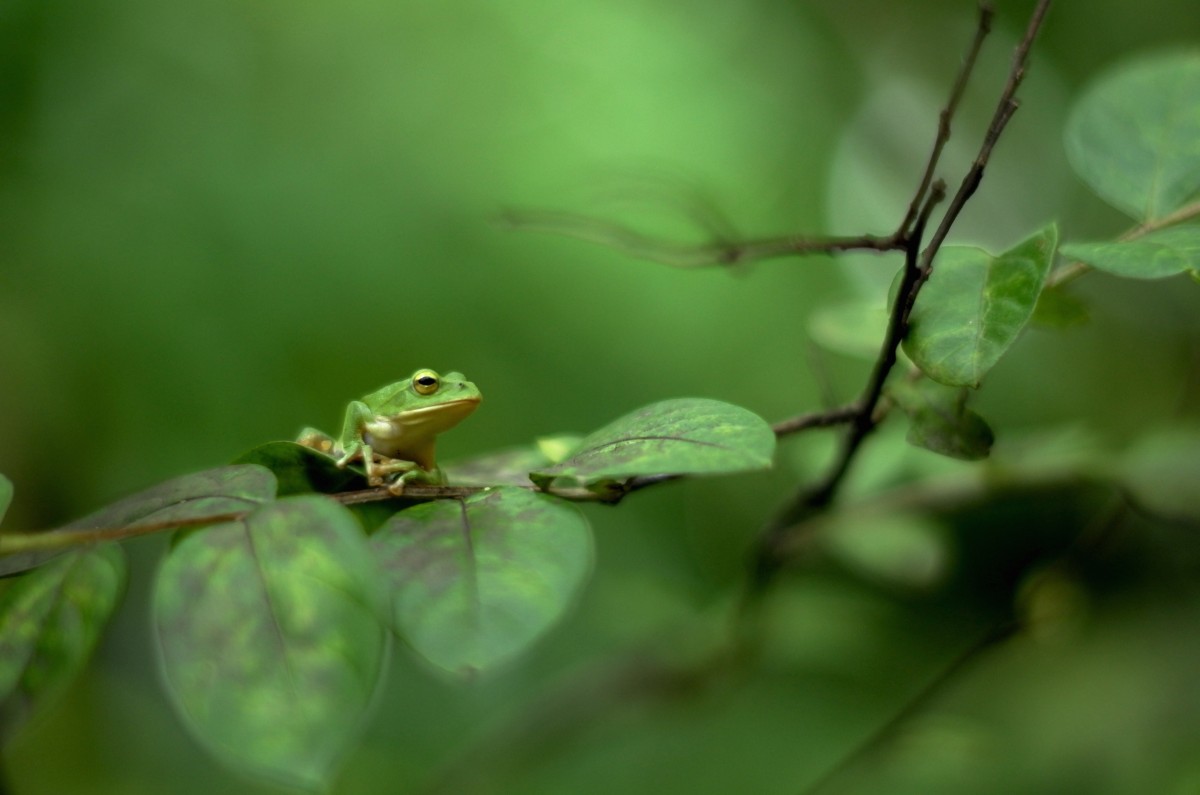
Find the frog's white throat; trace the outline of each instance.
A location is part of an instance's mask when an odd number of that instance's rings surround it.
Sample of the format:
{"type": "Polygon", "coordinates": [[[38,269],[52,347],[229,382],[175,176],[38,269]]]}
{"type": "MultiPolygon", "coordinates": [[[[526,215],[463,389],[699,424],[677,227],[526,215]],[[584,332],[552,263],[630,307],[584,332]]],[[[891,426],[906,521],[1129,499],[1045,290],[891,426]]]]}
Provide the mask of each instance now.
{"type": "Polygon", "coordinates": [[[366,423],[364,429],[368,437],[368,443],[378,447],[378,442],[398,441],[402,439],[410,439],[415,436],[433,436],[455,426],[475,409],[480,401],[476,399],[465,399],[406,410],[400,414],[391,416],[378,415],[371,421],[366,423]]]}

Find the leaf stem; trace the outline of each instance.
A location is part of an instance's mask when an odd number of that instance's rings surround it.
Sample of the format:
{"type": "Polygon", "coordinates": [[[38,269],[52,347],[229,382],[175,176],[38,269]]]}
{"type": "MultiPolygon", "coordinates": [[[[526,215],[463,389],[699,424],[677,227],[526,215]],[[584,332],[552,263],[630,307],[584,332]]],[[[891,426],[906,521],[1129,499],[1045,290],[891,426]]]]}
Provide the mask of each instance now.
{"type": "Polygon", "coordinates": [[[700,244],[684,244],[661,240],[620,224],[580,214],[562,212],[509,210],[501,216],[501,222],[508,228],[533,231],[544,231],[600,244],[637,258],[685,269],[718,265],[727,266],[788,256],[802,256],[858,250],[885,252],[902,249],[902,241],[896,235],[824,236],[790,235],[742,241],[717,241],[700,244]]]}
{"type": "MultiPolygon", "coordinates": [[[[1120,242],[1134,240],[1151,233],[1200,217],[1200,199],[1182,207],[1164,217],[1144,222],[1129,229],[1116,239],[1120,242]]],[[[1045,289],[1056,287],[1069,282],[1094,269],[1085,263],[1076,261],[1059,266],[1046,280],[1045,289]]]]}

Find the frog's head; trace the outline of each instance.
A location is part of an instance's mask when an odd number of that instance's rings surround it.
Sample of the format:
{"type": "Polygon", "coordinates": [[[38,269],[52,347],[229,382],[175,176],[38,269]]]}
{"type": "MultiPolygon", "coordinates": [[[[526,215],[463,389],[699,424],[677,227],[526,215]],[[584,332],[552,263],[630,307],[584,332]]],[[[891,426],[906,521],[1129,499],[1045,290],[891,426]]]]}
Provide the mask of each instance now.
{"type": "Polygon", "coordinates": [[[442,375],[430,369],[419,369],[411,376],[406,385],[392,397],[391,404],[383,413],[392,415],[393,420],[411,429],[419,427],[424,435],[432,436],[452,428],[474,411],[483,398],[477,387],[460,373],[452,372],[442,375]]]}

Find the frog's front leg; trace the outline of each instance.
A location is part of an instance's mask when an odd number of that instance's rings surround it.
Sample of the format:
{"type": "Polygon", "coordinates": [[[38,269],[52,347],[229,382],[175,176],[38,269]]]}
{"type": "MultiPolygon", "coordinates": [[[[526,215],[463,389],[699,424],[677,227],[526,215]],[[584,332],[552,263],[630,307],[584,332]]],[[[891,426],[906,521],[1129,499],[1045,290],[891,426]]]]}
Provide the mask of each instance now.
{"type": "Polygon", "coordinates": [[[362,401],[353,401],[347,407],[342,430],[338,444],[342,452],[336,463],[339,468],[344,468],[353,460],[361,458],[367,471],[368,478],[370,478],[373,461],[372,451],[365,441],[364,437],[366,424],[374,418],[374,412],[362,401]]]}

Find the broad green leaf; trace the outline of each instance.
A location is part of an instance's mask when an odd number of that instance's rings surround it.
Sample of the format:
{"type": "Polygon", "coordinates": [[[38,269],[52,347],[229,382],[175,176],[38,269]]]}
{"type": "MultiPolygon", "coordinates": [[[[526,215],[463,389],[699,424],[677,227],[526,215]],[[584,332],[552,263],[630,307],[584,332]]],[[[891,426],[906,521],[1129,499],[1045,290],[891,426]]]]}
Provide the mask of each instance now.
{"type": "Polygon", "coordinates": [[[950,556],[942,528],[932,519],[917,514],[899,513],[834,513],[822,526],[823,544],[839,561],[867,578],[887,584],[911,588],[927,588],[941,581],[947,572],[950,556]]]}
{"type": "Polygon", "coordinates": [[[910,329],[902,347],[912,360],[927,376],[946,385],[975,387],[1015,340],[1030,318],[1054,256],[1058,235],[1056,226],[1052,224],[1001,255],[993,256],[979,249],[968,247],[946,247],[938,254],[932,276],[919,295],[910,318],[910,329]]]}
{"type": "Polygon", "coordinates": [[[1079,326],[1087,322],[1090,316],[1089,306],[1065,285],[1045,288],[1039,295],[1034,312],[1030,320],[1030,325],[1047,329],[1061,329],[1079,326]]]}
{"type": "Polygon", "coordinates": [[[0,736],[7,740],[33,711],[54,700],[84,666],[123,593],[127,576],[124,552],[118,545],[109,543],[63,554],[49,564],[14,580],[0,595],[0,736]]]}
{"type": "Polygon", "coordinates": [[[847,355],[870,360],[877,358],[887,328],[888,309],[879,299],[823,307],[813,312],[809,319],[808,330],[813,340],[826,349],[847,355]]]}
{"type": "Polygon", "coordinates": [[[1105,200],[1141,221],[1155,220],[1172,213],[1200,191],[1200,51],[1153,56],[1117,65],[1097,79],[1076,102],[1064,131],[1067,157],[1078,174],[1105,200]]]}
{"type": "MultiPolygon", "coordinates": [[[[111,530],[246,511],[274,498],[276,485],[275,477],[264,468],[251,465],[233,465],[186,475],[170,480],[121,500],[63,527],[63,531],[102,529],[111,530]]],[[[32,551],[0,556],[0,577],[33,568],[59,555],[60,551],[32,551]]]]}
{"type": "Polygon", "coordinates": [[[1139,505],[1156,514],[1171,518],[1185,518],[1200,521],[1200,427],[1176,427],[1146,435],[1127,451],[1117,464],[1117,478],[1128,490],[1139,505]]]}
{"type": "Polygon", "coordinates": [[[436,665],[460,674],[488,669],[521,653],[561,617],[591,571],[593,548],[589,525],[576,507],[566,501],[514,487],[503,487],[476,494],[464,501],[432,501],[398,513],[369,539],[371,546],[391,585],[392,616],[395,628],[415,650],[436,665]]]}
{"type": "Polygon", "coordinates": [[[1123,241],[1065,244],[1061,249],[1063,256],[1083,262],[1090,266],[1122,277],[1146,279],[1163,278],[1190,271],[1200,271],[1200,225],[1193,224],[1166,228],[1134,239],[1123,241]]]}
{"type": "Polygon", "coordinates": [[[890,388],[889,392],[910,418],[907,441],[912,444],[952,458],[964,460],[978,460],[988,456],[994,441],[993,431],[981,416],[966,407],[969,391],[966,387],[948,387],[932,382],[917,384],[900,383],[890,388]]]}
{"type": "Polygon", "coordinates": [[[10,480],[0,473],[0,522],[2,522],[13,497],[13,486],[10,480]]]}
{"type": "Polygon", "coordinates": [[[328,498],[309,495],[291,497],[262,506],[245,518],[183,535],[162,564],[154,589],[153,608],[163,674],[173,702],[187,727],[223,763],[294,785],[312,788],[324,786],[359,730],[380,678],[387,644],[381,584],[361,529],[348,510],[328,498]]]}
{"type": "Polygon", "coordinates": [[[337,467],[333,458],[309,447],[288,441],[277,441],[255,447],[237,458],[234,464],[256,464],[271,470],[278,482],[277,493],[279,497],[311,492],[328,493],[367,488],[366,478],[355,469],[337,467]]]}
{"type": "Polygon", "coordinates": [[[655,403],[624,416],[584,438],[575,452],[560,464],[539,469],[530,474],[534,482],[545,483],[559,477],[575,478],[590,485],[642,475],[671,474],[718,474],[770,468],[776,443],[772,428],[761,418],[744,408],[714,400],[698,398],[682,398],[655,403]]]}

